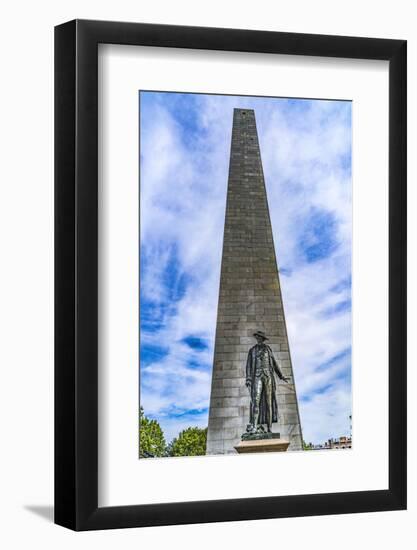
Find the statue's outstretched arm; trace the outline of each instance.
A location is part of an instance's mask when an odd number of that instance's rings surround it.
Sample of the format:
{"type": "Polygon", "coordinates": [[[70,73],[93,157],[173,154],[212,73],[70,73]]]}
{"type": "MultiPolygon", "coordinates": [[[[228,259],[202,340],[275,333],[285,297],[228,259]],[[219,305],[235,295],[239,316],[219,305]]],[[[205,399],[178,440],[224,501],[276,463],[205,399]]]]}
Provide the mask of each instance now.
{"type": "Polygon", "coordinates": [[[249,388],[251,384],[252,380],[252,354],[251,349],[248,353],[247,361],[246,366],[246,386],[249,388]]]}
{"type": "Polygon", "coordinates": [[[274,369],[276,373],[281,380],[287,381],[287,378],[285,378],[272,352],[271,348],[269,348],[270,350],[270,354],[273,366],[274,369]]]}

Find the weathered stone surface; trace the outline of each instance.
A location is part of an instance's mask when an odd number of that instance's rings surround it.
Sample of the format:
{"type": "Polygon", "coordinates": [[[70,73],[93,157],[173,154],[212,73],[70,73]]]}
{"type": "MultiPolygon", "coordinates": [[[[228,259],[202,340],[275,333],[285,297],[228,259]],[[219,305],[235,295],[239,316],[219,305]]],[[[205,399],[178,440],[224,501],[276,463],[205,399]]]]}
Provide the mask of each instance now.
{"type": "Polygon", "coordinates": [[[248,350],[256,343],[252,334],[257,330],[263,330],[269,338],[268,342],[285,375],[291,384],[277,383],[278,423],[273,425],[273,431],[280,432],[289,445],[289,450],[302,450],[301,429],[278,272],[256,127],[254,110],[235,109],[234,113],[221,273],[208,431],[207,454],[225,454],[234,453],[249,420],[250,397],[245,384],[245,369],[248,350]]]}
{"type": "Polygon", "coordinates": [[[284,452],[288,450],[290,443],[290,439],[278,438],[276,439],[243,440],[241,441],[235,446],[236,451],[241,454],[241,453],[280,452],[284,452]]]}

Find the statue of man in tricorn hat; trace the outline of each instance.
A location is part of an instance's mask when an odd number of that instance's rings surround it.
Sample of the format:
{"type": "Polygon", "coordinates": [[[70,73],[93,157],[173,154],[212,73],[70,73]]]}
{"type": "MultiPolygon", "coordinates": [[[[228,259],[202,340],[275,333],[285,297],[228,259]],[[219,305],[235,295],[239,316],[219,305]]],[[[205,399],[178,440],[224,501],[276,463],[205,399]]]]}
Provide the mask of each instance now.
{"type": "Polygon", "coordinates": [[[249,350],[246,367],[246,385],[250,393],[251,398],[250,417],[250,423],[247,427],[247,434],[264,433],[264,423],[267,427],[267,432],[271,432],[272,423],[277,421],[278,411],[276,395],[276,383],[274,373],[283,381],[288,382],[288,379],[284,377],[270,347],[264,342],[268,339],[264,332],[258,330],[253,335],[258,343],[249,350]]]}

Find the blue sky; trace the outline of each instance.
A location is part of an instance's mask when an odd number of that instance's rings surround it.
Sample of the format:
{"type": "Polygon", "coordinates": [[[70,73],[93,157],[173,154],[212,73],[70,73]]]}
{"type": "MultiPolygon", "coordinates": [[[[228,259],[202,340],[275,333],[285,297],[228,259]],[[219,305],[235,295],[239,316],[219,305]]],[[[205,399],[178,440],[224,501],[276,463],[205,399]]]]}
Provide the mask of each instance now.
{"type": "Polygon", "coordinates": [[[207,426],[217,307],[233,108],[254,108],[255,112],[281,283],[304,439],[318,443],[332,437],[348,434],[351,409],[351,103],[339,101],[263,98],[172,93],[140,92],[140,199],[141,254],[140,315],[141,403],[147,415],[159,421],[168,441],[189,425],[207,426]]]}

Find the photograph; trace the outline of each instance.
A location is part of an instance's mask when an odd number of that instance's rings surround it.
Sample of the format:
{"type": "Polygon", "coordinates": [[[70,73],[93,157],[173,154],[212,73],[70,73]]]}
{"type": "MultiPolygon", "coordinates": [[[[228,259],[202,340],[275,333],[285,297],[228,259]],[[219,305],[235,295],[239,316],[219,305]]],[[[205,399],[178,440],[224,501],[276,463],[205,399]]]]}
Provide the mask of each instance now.
{"type": "Polygon", "coordinates": [[[139,90],[139,190],[140,326],[138,458],[151,458],[293,451],[343,450],[352,449],[351,341],[352,223],[352,102],[342,98],[321,99],[222,95],[168,91],[139,90]]]}

